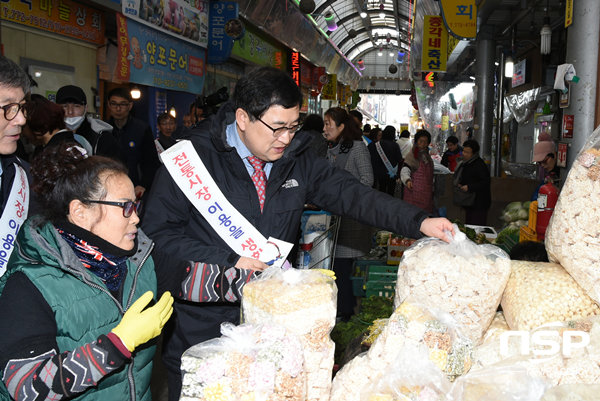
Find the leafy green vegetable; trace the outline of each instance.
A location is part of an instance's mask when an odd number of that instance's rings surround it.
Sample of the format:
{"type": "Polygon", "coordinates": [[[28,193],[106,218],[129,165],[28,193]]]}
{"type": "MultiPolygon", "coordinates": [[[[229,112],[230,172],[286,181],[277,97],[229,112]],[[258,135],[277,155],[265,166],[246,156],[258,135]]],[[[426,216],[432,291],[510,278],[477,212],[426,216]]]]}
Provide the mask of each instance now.
{"type": "Polygon", "coordinates": [[[506,236],[509,235],[518,235],[519,233],[520,228],[516,226],[508,226],[499,233],[497,237],[495,242],[498,244],[502,244],[505,243],[506,236]]]}
{"type": "Polygon", "coordinates": [[[375,320],[383,318],[389,318],[393,312],[393,298],[379,297],[374,296],[362,300],[361,310],[359,314],[352,317],[349,322],[340,322],[336,324],[331,334],[331,338],[336,343],[335,352],[335,358],[336,364],[340,362],[348,344],[356,337],[364,333],[372,325],[375,320]]]}
{"type": "Polygon", "coordinates": [[[529,209],[528,209],[523,208],[518,211],[518,216],[519,220],[525,220],[529,218],[529,209]]]}
{"type": "Polygon", "coordinates": [[[518,210],[522,208],[522,203],[520,202],[514,202],[510,203],[506,206],[504,211],[507,212],[513,210],[518,210]]]}
{"type": "Polygon", "coordinates": [[[523,202],[522,208],[529,210],[531,203],[531,201],[526,201],[528,202],[523,202]]]}

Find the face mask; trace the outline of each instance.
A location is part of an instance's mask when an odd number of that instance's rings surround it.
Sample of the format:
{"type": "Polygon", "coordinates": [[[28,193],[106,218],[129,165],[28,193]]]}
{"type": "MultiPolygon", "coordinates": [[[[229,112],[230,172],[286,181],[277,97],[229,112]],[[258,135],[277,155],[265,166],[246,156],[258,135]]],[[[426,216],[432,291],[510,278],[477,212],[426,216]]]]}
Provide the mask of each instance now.
{"type": "Polygon", "coordinates": [[[74,117],[66,117],[65,120],[66,125],[69,130],[76,130],[82,123],[85,117],[83,114],[82,116],[74,117]]]}

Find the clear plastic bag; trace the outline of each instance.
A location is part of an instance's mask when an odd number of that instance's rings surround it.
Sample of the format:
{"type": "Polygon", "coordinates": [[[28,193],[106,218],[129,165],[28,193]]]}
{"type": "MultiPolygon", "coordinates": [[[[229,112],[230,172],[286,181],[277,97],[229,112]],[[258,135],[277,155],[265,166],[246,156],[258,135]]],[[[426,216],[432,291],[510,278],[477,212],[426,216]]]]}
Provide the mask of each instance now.
{"type": "Polygon", "coordinates": [[[546,323],[558,321],[575,320],[594,315],[600,315],[600,309],[577,283],[560,265],[552,263],[521,261],[513,260],[511,264],[512,273],[504,292],[501,304],[508,324],[512,330],[524,331],[532,330],[546,323]]]}
{"type": "Polygon", "coordinates": [[[600,271],[597,267],[600,260],[600,209],[597,205],[600,197],[600,127],[593,132],[573,163],[560,194],[545,235],[545,243],[550,262],[558,263],[565,268],[594,301],[600,302],[600,271]]]}
{"type": "Polygon", "coordinates": [[[453,385],[448,399],[454,401],[539,401],[546,390],[550,385],[547,381],[537,377],[530,376],[526,368],[517,366],[508,366],[506,367],[492,367],[469,373],[459,378],[453,385]]]}
{"type": "Polygon", "coordinates": [[[317,270],[303,270],[291,269],[284,271],[277,268],[269,268],[258,278],[245,285],[242,300],[243,320],[254,324],[275,323],[283,325],[299,336],[303,348],[308,390],[307,400],[329,400],[335,345],[329,336],[335,325],[337,301],[337,289],[334,280],[317,270]]]}
{"type": "Polygon", "coordinates": [[[600,384],[571,384],[569,385],[562,385],[548,389],[540,401],[589,401],[596,400],[600,392],[600,384]]]}
{"type": "Polygon", "coordinates": [[[399,266],[395,303],[395,307],[409,296],[414,297],[416,301],[433,308],[439,308],[451,314],[463,327],[464,334],[476,344],[480,343],[495,314],[510,274],[510,261],[508,255],[498,247],[491,245],[478,245],[471,241],[454,225],[454,237],[448,232],[450,243],[434,238],[427,238],[419,240],[405,252],[399,266]]]}
{"type": "Polygon", "coordinates": [[[185,351],[182,357],[182,366],[183,380],[181,401],[246,400],[291,400],[304,401],[306,396],[306,375],[303,364],[302,347],[299,338],[281,325],[269,324],[258,325],[246,324],[235,326],[230,323],[223,323],[221,327],[222,337],[198,344],[185,351]]]}
{"type": "Polygon", "coordinates": [[[388,371],[403,348],[410,345],[422,344],[429,349],[429,358],[450,381],[467,372],[471,367],[474,355],[474,344],[460,332],[460,326],[450,314],[418,303],[411,299],[407,299],[394,312],[382,332],[374,342],[367,353],[356,358],[346,365],[338,372],[333,381],[330,401],[360,401],[361,390],[375,379],[388,371]]]}
{"type": "Polygon", "coordinates": [[[429,350],[426,346],[422,345],[406,345],[399,353],[395,361],[386,373],[366,386],[361,393],[361,401],[371,401],[417,399],[421,401],[437,401],[448,393],[451,387],[450,383],[435,363],[430,360],[429,350]]]}
{"type": "Polygon", "coordinates": [[[494,341],[500,338],[503,333],[510,330],[505,318],[503,312],[497,312],[491,324],[487,330],[482,341],[482,345],[483,344],[494,341]]]}

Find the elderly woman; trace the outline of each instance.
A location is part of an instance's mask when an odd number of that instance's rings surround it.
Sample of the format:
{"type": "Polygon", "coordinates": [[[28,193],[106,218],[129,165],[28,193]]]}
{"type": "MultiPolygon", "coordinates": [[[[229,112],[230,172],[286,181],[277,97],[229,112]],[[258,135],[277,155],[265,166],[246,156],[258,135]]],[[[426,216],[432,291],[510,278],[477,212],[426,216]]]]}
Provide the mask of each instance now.
{"type": "MultiPolygon", "coordinates": [[[[374,180],[369,151],[362,140],[362,133],[355,120],[343,108],[331,108],[324,113],[324,137],[332,143],[332,147],[328,150],[327,158],[337,166],[355,176],[367,187],[371,187],[374,180]]],[[[334,270],[337,277],[338,295],[338,312],[344,320],[348,320],[353,313],[356,300],[352,291],[352,283],[350,279],[353,258],[361,257],[368,253],[371,247],[371,236],[370,227],[349,218],[345,218],[341,221],[335,254],[334,270]]]]}
{"type": "Polygon", "coordinates": [[[251,278],[251,271],[167,259],[153,250],[153,243],[137,227],[141,202],[135,200],[134,188],[124,165],[116,160],[99,156],[88,157],[84,149],[70,142],[47,149],[37,157],[31,167],[33,186],[44,213],[26,221],[17,236],[15,249],[6,273],[0,280],[0,378],[0,399],[57,400],[151,400],[149,387],[155,346],[154,341],[171,315],[173,299],[168,290],[184,300],[210,302],[239,299],[241,284],[251,278]],[[225,297],[227,289],[218,284],[211,288],[200,287],[198,277],[232,287],[233,296],[225,297]],[[234,281],[229,281],[223,277],[225,271],[233,275],[234,281]]]}
{"type": "Polygon", "coordinates": [[[465,224],[487,226],[487,216],[491,203],[491,179],[488,167],[484,161],[479,155],[480,146],[476,140],[471,139],[464,142],[463,147],[463,160],[458,166],[455,172],[454,177],[455,184],[465,193],[474,193],[475,195],[471,205],[463,206],[466,212],[465,224]]]}
{"type": "Polygon", "coordinates": [[[401,171],[401,180],[404,185],[404,200],[430,213],[433,213],[433,182],[434,172],[433,161],[429,153],[429,145],[431,142],[431,136],[429,132],[425,130],[419,130],[415,136],[412,151],[408,153],[404,161],[404,165],[401,171]]]}

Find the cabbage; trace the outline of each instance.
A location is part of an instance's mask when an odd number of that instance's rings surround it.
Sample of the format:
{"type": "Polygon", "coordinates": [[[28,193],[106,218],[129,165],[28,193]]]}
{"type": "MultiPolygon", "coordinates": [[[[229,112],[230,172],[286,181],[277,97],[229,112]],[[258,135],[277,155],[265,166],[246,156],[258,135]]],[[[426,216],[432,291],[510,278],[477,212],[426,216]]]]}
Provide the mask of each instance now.
{"type": "Polygon", "coordinates": [[[524,208],[523,208],[519,210],[517,214],[520,221],[521,220],[528,219],[529,217],[529,210],[524,208]]]}
{"type": "Polygon", "coordinates": [[[522,208],[529,210],[531,203],[531,201],[526,201],[528,202],[523,202],[522,208]]]}
{"type": "Polygon", "coordinates": [[[528,220],[517,220],[516,222],[516,226],[519,227],[527,226],[528,224],[528,220]]]}
{"type": "Polygon", "coordinates": [[[518,210],[522,208],[522,203],[520,202],[512,202],[507,205],[504,210],[505,213],[510,211],[513,210],[518,210]]]}

